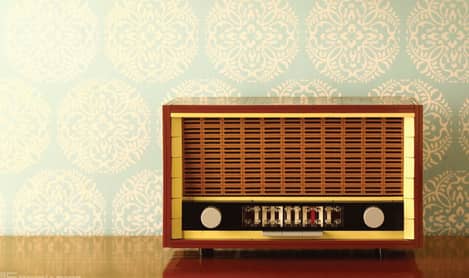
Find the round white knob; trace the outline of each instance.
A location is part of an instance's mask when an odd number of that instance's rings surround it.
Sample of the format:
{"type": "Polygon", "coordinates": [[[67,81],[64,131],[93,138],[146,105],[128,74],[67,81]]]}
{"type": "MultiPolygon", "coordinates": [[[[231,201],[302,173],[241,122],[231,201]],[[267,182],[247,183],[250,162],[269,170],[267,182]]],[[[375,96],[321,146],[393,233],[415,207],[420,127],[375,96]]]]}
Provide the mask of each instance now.
{"type": "Polygon", "coordinates": [[[363,219],[365,224],[370,228],[379,228],[384,222],[384,214],[383,212],[380,208],[373,206],[367,208],[363,214],[363,219]]]}
{"type": "Polygon", "coordinates": [[[218,208],[212,207],[206,207],[202,212],[200,217],[202,225],[207,228],[209,229],[213,229],[217,227],[218,227],[221,222],[222,217],[221,213],[218,208]]]}

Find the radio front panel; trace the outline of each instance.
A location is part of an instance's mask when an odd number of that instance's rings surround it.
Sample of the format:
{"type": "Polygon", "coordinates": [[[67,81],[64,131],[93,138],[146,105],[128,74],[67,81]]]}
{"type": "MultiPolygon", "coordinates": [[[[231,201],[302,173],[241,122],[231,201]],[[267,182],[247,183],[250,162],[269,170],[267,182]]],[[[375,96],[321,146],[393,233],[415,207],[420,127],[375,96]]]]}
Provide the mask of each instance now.
{"type": "Polygon", "coordinates": [[[164,109],[165,176],[164,241],[166,246],[181,247],[252,247],[307,248],[337,246],[391,246],[414,247],[419,246],[421,239],[420,153],[419,148],[421,122],[418,105],[373,107],[364,105],[357,113],[351,106],[337,105],[260,106],[232,105],[166,105],[164,109]]]}

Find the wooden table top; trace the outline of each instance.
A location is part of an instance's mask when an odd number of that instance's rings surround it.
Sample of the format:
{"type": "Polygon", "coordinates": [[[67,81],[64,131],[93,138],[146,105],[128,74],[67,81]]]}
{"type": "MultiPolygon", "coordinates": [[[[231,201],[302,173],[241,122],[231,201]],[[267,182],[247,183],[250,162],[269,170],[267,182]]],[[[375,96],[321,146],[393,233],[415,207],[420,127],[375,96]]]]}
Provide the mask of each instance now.
{"type": "Polygon", "coordinates": [[[215,277],[219,278],[236,277],[248,278],[257,277],[402,277],[469,277],[469,237],[426,237],[424,248],[413,251],[383,250],[381,259],[376,250],[330,250],[300,251],[289,250],[283,251],[261,250],[216,250],[214,258],[200,259],[198,251],[193,249],[181,250],[162,249],[161,244],[161,237],[0,237],[0,278],[25,276],[74,278],[95,277],[184,277],[191,278],[202,277],[206,278],[215,277]]]}

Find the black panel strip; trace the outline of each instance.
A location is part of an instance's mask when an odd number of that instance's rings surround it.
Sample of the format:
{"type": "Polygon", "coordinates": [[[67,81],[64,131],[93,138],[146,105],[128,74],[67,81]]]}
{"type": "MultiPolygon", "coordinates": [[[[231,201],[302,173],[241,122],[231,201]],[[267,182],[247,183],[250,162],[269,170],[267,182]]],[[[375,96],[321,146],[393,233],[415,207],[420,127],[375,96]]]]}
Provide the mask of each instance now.
{"type": "MultiPolygon", "coordinates": [[[[303,203],[260,203],[251,202],[247,203],[199,202],[189,202],[183,202],[183,214],[182,218],[183,230],[211,230],[205,228],[202,224],[200,218],[202,211],[207,207],[215,207],[219,209],[222,215],[222,219],[220,225],[212,230],[262,230],[285,231],[337,230],[383,230],[396,231],[403,230],[403,202],[336,203],[325,202],[303,203]],[[248,206],[281,206],[284,208],[288,206],[305,206],[340,207],[341,211],[339,216],[333,216],[340,219],[340,225],[323,225],[323,227],[312,225],[307,227],[299,226],[296,227],[283,225],[283,227],[262,226],[253,227],[243,223],[243,207],[248,206]],[[366,226],[363,219],[363,213],[369,206],[375,206],[381,209],[384,214],[384,223],[379,228],[373,229],[366,226]]],[[[323,216],[325,218],[325,211],[323,216]]]]}

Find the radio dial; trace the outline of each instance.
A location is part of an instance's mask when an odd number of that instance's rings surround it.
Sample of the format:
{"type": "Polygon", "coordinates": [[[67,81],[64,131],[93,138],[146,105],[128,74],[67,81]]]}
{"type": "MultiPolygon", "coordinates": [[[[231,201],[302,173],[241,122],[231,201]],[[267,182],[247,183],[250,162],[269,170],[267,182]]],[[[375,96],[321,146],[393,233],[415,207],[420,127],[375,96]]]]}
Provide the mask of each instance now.
{"type": "Polygon", "coordinates": [[[202,225],[206,228],[211,229],[213,229],[219,226],[221,222],[222,216],[220,210],[215,207],[206,207],[202,212],[200,217],[202,225]]]}
{"type": "Polygon", "coordinates": [[[384,215],[383,211],[379,208],[374,206],[371,206],[366,209],[363,215],[363,220],[367,227],[372,228],[379,228],[384,222],[384,215]]]}

